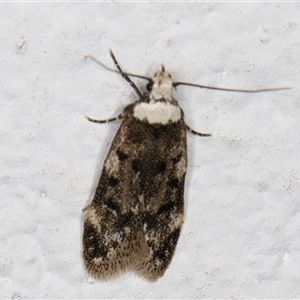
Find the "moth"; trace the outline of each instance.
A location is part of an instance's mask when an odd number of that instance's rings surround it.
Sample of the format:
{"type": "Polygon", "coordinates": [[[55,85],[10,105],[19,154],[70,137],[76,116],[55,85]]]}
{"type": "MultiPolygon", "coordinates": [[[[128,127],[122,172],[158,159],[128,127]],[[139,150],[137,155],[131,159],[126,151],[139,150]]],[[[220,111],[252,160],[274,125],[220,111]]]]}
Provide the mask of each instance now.
{"type": "Polygon", "coordinates": [[[238,90],[217,88],[181,82],[173,82],[170,74],[163,64],[152,78],[123,72],[118,63],[111,49],[110,55],[123,78],[130,84],[140,99],[125,107],[123,111],[116,117],[105,120],[96,120],[86,116],[87,120],[97,123],[102,123],[123,120],[114,138],[104,163],[101,176],[92,202],[83,209],[85,213],[83,236],[83,257],[85,268],[92,277],[101,280],[107,280],[128,271],[132,271],[150,281],[155,281],[163,275],[171,262],[177,244],[184,218],[184,189],[187,166],[187,130],[199,136],[210,137],[211,133],[201,133],[191,129],[185,122],[184,113],[172,94],[172,88],[181,85],[186,85],[232,91],[255,92],[278,89],[250,90],[238,90]],[[139,77],[148,80],[145,93],[141,93],[129,76],[139,77]]]}

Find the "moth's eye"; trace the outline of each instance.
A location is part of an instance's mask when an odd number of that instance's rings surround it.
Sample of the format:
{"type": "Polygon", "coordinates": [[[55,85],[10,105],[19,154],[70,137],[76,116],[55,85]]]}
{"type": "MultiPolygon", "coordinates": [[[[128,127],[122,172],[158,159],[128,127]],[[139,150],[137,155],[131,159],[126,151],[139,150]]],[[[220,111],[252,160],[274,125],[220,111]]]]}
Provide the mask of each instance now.
{"type": "Polygon", "coordinates": [[[169,74],[169,78],[172,79],[171,74],[169,74]]]}
{"type": "Polygon", "coordinates": [[[149,82],[146,86],[147,91],[151,91],[153,86],[153,81],[149,81],[149,82]]]}

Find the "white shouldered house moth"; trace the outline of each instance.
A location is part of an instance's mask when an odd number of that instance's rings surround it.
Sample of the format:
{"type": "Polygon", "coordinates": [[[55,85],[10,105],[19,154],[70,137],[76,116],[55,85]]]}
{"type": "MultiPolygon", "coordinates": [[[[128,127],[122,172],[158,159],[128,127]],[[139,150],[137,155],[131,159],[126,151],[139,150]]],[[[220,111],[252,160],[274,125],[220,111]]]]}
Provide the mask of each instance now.
{"type": "Polygon", "coordinates": [[[211,133],[201,133],[191,129],[185,122],[183,111],[173,97],[172,88],[183,85],[236,92],[258,92],[279,90],[284,88],[249,90],[218,88],[183,82],[173,82],[170,73],[166,71],[164,64],[155,74],[153,78],[123,72],[111,49],[110,54],[119,72],[135,91],[140,99],[126,106],[118,116],[105,120],[95,120],[85,115],[87,120],[97,123],[102,123],[123,120],[116,134],[104,163],[102,172],[93,201],[82,210],[86,212],[84,223],[83,240],[83,258],[86,269],[91,276],[100,280],[106,280],[117,276],[127,271],[132,271],[150,281],[155,281],[164,274],[173,256],[184,219],[184,189],[187,164],[187,150],[186,131],[190,132],[200,136],[209,137],[211,133]],[[148,81],[147,90],[143,95],[128,76],[138,77],[148,81]]]}

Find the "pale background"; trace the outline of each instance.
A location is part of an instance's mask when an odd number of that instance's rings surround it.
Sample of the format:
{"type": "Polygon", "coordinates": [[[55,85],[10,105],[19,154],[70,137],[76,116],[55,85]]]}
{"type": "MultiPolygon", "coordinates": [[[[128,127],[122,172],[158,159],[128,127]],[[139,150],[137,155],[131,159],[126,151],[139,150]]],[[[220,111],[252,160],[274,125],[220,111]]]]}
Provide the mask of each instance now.
{"type": "MultiPolygon", "coordinates": [[[[300,298],[300,131],[299,63],[300,59],[300,4],[296,3],[0,3],[1,106],[0,247],[0,298],[191,298],[300,298]],[[109,146],[120,123],[104,125],[91,123],[84,119],[84,113],[99,119],[115,116],[127,104],[138,99],[133,90],[119,75],[106,70],[92,61],[84,59],[85,55],[93,55],[110,67],[114,67],[107,50],[112,47],[125,71],[152,76],[163,61],[172,73],[174,79],[222,87],[241,88],[261,88],[289,86],[292,90],[254,94],[235,93],[180,87],[173,93],[186,113],[186,121],[193,129],[214,133],[212,138],[202,138],[188,133],[189,168],[187,173],[185,203],[186,207],[185,222],[172,263],[163,277],[155,283],[150,283],[130,273],[108,282],[93,281],[86,275],[81,258],[81,244],[83,221],[81,209],[92,199],[109,146]]],[[[139,87],[144,90],[145,81],[137,80],[139,87]]]]}

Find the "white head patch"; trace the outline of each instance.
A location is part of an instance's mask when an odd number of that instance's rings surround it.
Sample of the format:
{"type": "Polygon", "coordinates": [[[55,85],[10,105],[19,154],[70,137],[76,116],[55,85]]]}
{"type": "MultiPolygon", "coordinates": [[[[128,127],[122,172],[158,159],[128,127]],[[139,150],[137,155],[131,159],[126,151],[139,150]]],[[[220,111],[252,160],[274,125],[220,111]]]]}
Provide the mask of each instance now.
{"type": "Polygon", "coordinates": [[[150,99],[153,100],[159,100],[164,99],[167,101],[171,101],[172,99],[172,81],[170,73],[166,71],[164,71],[164,66],[163,66],[161,71],[157,71],[152,79],[153,83],[152,89],[150,95],[150,99]]]}

